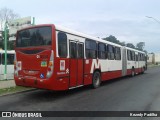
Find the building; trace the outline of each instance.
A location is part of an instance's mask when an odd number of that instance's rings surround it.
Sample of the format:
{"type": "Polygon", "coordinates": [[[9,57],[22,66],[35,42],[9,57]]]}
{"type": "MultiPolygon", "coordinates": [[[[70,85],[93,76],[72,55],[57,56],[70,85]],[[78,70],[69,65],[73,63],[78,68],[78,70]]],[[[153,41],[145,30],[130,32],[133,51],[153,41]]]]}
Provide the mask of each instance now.
{"type": "Polygon", "coordinates": [[[148,57],[147,61],[148,65],[153,64],[155,64],[155,57],[154,53],[148,53],[148,57]]]}
{"type": "Polygon", "coordinates": [[[150,53],[149,52],[148,57],[147,63],[150,64],[160,64],[160,53],[150,53]]]}
{"type": "Polygon", "coordinates": [[[155,53],[154,58],[155,56],[155,64],[160,64],[160,53],[155,53]]]}

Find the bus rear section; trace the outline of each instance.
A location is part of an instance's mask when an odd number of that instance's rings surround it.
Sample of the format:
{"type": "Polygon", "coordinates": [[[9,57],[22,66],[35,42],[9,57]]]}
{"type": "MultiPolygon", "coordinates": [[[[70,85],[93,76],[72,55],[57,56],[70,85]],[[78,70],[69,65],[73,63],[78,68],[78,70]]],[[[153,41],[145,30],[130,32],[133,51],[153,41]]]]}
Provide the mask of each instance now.
{"type": "Polygon", "coordinates": [[[23,86],[29,86],[37,88],[49,89],[53,89],[53,85],[51,80],[54,76],[53,72],[54,68],[54,55],[55,51],[53,45],[54,47],[55,34],[54,27],[53,25],[50,25],[46,26],[38,26],[25,29],[21,30],[17,32],[16,48],[15,50],[16,52],[14,61],[15,67],[14,66],[15,71],[14,73],[15,81],[16,85],[23,86]]]}

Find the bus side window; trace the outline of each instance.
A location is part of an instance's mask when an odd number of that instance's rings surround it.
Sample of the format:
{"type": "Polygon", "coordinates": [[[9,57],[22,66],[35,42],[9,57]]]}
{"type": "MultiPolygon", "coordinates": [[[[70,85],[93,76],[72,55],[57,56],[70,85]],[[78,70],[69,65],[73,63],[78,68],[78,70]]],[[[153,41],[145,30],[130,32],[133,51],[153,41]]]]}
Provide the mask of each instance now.
{"type": "Polygon", "coordinates": [[[131,60],[131,51],[129,50],[127,50],[127,56],[129,57],[127,57],[130,62],[131,60]]]}
{"type": "Polygon", "coordinates": [[[84,58],[84,48],[83,44],[78,44],[78,58],[84,58]]]}
{"type": "Polygon", "coordinates": [[[85,45],[86,57],[86,58],[91,59],[96,59],[97,57],[97,45],[96,41],[90,40],[91,39],[86,39],[85,45]]]}
{"type": "Polygon", "coordinates": [[[106,45],[103,43],[99,43],[98,46],[98,58],[101,59],[106,59],[107,57],[107,53],[106,55],[107,50],[106,49],[106,45]]]}
{"type": "Polygon", "coordinates": [[[138,55],[136,55],[136,61],[138,61],[138,55]]]}
{"type": "Polygon", "coordinates": [[[138,53],[138,61],[142,60],[141,59],[140,53],[138,53]]]}
{"type": "Polygon", "coordinates": [[[70,58],[77,58],[77,47],[75,42],[70,42],[70,58]]]}
{"type": "Polygon", "coordinates": [[[8,54],[7,57],[7,61],[8,63],[7,64],[13,65],[14,63],[14,54],[8,54]]]}
{"type": "Polygon", "coordinates": [[[64,58],[68,57],[67,56],[67,35],[63,32],[59,32],[58,35],[58,51],[59,57],[64,58]]]}
{"type": "Polygon", "coordinates": [[[114,60],[115,54],[114,56],[114,51],[115,51],[113,46],[112,45],[108,45],[108,51],[107,49],[108,53],[108,59],[110,60],[114,60]]]}
{"type": "Polygon", "coordinates": [[[139,60],[140,61],[142,61],[142,54],[140,52],[139,57],[140,55],[139,60]]]}
{"type": "MultiPolygon", "coordinates": [[[[14,54],[7,54],[7,65],[13,65],[14,63],[14,54]]],[[[2,57],[2,63],[4,66],[5,62],[5,54],[3,52],[2,57]]]]}
{"type": "Polygon", "coordinates": [[[142,54],[143,58],[142,57],[143,61],[145,61],[145,56],[146,55],[142,54]]]}
{"type": "Polygon", "coordinates": [[[15,64],[14,63],[14,54],[10,54],[9,57],[10,61],[9,59],[11,65],[15,64]]]}
{"type": "Polygon", "coordinates": [[[132,61],[135,61],[135,53],[136,52],[132,51],[132,61]]]}
{"type": "Polygon", "coordinates": [[[115,47],[115,60],[121,60],[121,49],[119,47],[115,47]]]}

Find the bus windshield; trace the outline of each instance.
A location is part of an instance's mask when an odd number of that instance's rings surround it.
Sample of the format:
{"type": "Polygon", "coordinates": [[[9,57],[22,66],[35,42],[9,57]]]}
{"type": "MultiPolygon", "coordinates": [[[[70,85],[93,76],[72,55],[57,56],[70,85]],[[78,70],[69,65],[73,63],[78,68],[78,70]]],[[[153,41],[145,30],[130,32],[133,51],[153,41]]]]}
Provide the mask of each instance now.
{"type": "Polygon", "coordinates": [[[39,46],[46,46],[51,45],[52,37],[52,31],[51,27],[36,27],[38,28],[33,28],[20,31],[18,33],[17,38],[18,36],[16,43],[16,47],[24,47],[39,46]]]}

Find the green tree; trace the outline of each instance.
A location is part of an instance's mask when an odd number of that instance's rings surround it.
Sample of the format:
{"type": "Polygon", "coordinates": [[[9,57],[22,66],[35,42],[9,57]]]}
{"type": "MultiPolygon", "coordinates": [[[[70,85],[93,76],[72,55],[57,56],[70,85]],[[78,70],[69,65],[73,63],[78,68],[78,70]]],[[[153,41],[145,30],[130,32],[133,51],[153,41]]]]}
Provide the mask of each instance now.
{"type": "Polygon", "coordinates": [[[121,42],[118,40],[117,39],[115,36],[111,35],[108,37],[102,39],[109,41],[110,42],[111,42],[119,44],[121,42]]]}
{"type": "Polygon", "coordinates": [[[125,46],[126,46],[126,43],[124,42],[120,42],[120,45],[125,46]]]}
{"type": "Polygon", "coordinates": [[[111,35],[109,37],[103,38],[102,39],[107,41],[115,43],[120,45],[125,46],[125,42],[120,42],[115,36],[111,35]]]}
{"type": "Polygon", "coordinates": [[[131,48],[135,49],[135,46],[131,43],[127,43],[126,46],[131,48]]]}
{"type": "Polygon", "coordinates": [[[5,22],[8,21],[8,23],[11,19],[12,20],[19,18],[19,15],[12,10],[13,9],[5,8],[6,7],[0,9],[0,18],[1,30],[2,30],[5,22]]]}
{"type": "MultiPolygon", "coordinates": [[[[5,36],[5,32],[3,30],[2,33],[1,39],[2,37],[2,39],[0,43],[0,48],[4,49],[4,41],[5,37],[3,36],[5,36]]],[[[9,37],[9,29],[7,29],[7,39],[8,43],[7,41],[7,46],[10,44],[9,37]]],[[[10,47],[7,47],[7,49],[10,50],[10,47]]]]}
{"type": "MultiPolygon", "coordinates": [[[[1,10],[0,8],[0,29],[3,30],[4,28],[3,27],[5,23],[6,22],[10,22],[12,20],[19,18],[19,16],[16,12],[15,14],[14,11],[10,9],[6,8],[2,8],[1,10]]],[[[7,48],[8,50],[13,49],[13,45],[14,47],[13,42],[9,41],[9,30],[7,33],[8,38],[7,39],[7,44],[8,42],[7,46],[9,46],[7,48]]],[[[4,31],[2,31],[2,37],[1,35],[2,40],[0,40],[0,48],[4,49],[4,31]]]]}
{"type": "Polygon", "coordinates": [[[147,54],[148,52],[146,50],[142,50],[147,54]]]}
{"type": "Polygon", "coordinates": [[[139,42],[138,44],[137,42],[136,48],[139,50],[143,51],[145,46],[145,42],[139,42]]]}
{"type": "Polygon", "coordinates": [[[110,35],[109,37],[103,38],[103,39],[107,41],[114,42],[115,43],[117,39],[116,38],[115,36],[110,35]]]}

